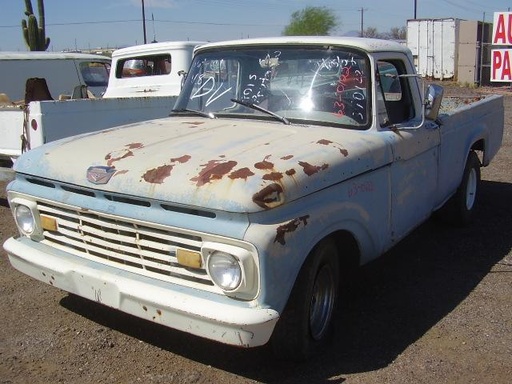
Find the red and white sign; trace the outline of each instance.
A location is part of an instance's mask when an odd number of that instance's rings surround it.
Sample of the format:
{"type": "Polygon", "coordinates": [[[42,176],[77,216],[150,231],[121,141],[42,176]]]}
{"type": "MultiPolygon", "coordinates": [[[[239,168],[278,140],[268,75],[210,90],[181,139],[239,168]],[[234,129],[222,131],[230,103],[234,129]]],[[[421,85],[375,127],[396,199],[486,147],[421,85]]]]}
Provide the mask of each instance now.
{"type": "Polygon", "coordinates": [[[512,12],[495,12],[494,15],[493,33],[492,42],[493,45],[512,45],[512,12]]]}
{"type": "Polygon", "coordinates": [[[492,68],[491,71],[491,81],[496,82],[512,82],[512,49],[496,49],[491,51],[492,68]]]}
{"type": "MultiPolygon", "coordinates": [[[[491,73],[490,77],[492,82],[512,82],[512,70],[511,66],[512,58],[512,49],[495,49],[491,51],[491,73]]],[[[492,39],[492,44],[500,46],[512,46],[512,12],[494,12],[494,19],[492,39]]]]}

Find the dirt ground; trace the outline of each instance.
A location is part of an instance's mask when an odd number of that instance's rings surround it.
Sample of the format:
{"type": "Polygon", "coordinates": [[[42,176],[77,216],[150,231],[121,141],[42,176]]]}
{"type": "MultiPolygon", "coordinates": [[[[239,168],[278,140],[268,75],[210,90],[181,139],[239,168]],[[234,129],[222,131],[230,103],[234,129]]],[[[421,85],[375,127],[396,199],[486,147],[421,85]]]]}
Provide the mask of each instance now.
{"type": "MultiPolygon", "coordinates": [[[[509,88],[490,89],[470,89],[448,86],[445,94],[474,94],[482,92],[497,92],[505,94],[506,122],[503,146],[491,166],[483,169],[480,199],[474,223],[465,229],[444,226],[433,220],[428,221],[382,258],[364,267],[342,294],[341,317],[338,323],[333,346],[320,356],[302,364],[274,361],[268,347],[244,350],[217,344],[147,322],[82,299],[26,277],[11,267],[4,251],[0,250],[0,383],[268,383],[510,383],[512,372],[512,94],[509,88]]],[[[0,238],[2,243],[16,232],[8,208],[0,205],[0,238]]],[[[4,184],[1,184],[0,203],[5,206],[4,184]]]]}

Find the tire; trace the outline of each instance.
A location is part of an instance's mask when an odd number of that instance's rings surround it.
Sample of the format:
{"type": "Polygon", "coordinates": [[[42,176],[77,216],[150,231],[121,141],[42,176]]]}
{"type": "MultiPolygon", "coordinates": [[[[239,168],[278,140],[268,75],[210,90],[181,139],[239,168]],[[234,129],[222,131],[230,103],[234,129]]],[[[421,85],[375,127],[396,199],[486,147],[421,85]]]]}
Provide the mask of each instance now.
{"type": "Polygon", "coordinates": [[[271,343],[275,356],[282,359],[302,361],[319,352],[331,338],[333,327],[333,319],[338,297],[339,278],[340,274],[338,252],[334,241],[327,239],[319,243],[308,257],[298,276],[285,309],[275,328],[271,343]]]}
{"type": "Polygon", "coordinates": [[[463,175],[462,180],[455,194],[449,202],[449,206],[446,215],[449,222],[457,226],[465,226],[470,223],[476,205],[480,183],[481,176],[480,169],[481,164],[477,155],[474,151],[471,151],[468,156],[463,175]]]}

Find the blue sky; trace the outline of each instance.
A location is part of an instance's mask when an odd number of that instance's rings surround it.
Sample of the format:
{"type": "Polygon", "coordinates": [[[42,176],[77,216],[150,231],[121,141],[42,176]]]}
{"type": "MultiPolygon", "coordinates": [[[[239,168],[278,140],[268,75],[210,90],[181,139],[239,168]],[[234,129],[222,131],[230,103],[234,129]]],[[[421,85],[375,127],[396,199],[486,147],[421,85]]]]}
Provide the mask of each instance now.
{"type": "MultiPolygon", "coordinates": [[[[251,37],[278,36],[289,22],[291,14],[308,6],[322,6],[333,10],[339,21],[339,28],[332,34],[339,35],[360,30],[362,13],[364,28],[373,27],[380,32],[387,32],[393,27],[406,26],[407,20],[414,17],[415,0],[361,0],[357,1],[329,0],[144,0],[145,8],[147,41],[190,40],[216,41],[251,37]]],[[[50,51],[60,51],[66,49],[90,49],[98,47],[108,47],[115,48],[143,43],[142,12],[142,0],[45,0],[46,30],[51,40],[50,51]]],[[[469,20],[484,20],[492,22],[494,11],[508,11],[512,6],[512,2],[500,0],[416,0],[416,18],[445,18],[452,17],[469,20]]],[[[25,0],[0,0],[0,50],[27,51],[21,32],[21,19],[25,18],[25,0]]],[[[32,0],[34,11],[37,16],[37,0],[32,0]]]]}

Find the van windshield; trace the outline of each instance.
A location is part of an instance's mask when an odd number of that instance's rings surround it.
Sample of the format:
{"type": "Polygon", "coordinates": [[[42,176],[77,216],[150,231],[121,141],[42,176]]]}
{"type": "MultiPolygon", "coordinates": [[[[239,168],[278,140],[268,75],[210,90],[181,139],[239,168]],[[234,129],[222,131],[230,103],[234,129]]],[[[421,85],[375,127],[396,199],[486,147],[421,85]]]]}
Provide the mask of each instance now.
{"type": "Polygon", "coordinates": [[[90,87],[105,87],[108,85],[108,81],[110,69],[110,64],[103,62],[98,62],[91,61],[87,62],[80,62],[80,70],[83,78],[86,85],[90,87]]]}
{"type": "Polygon", "coordinates": [[[330,47],[286,46],[259,46],[255,47],[236,47],[224,50],[213,50],[196,54],[183,88],[175,107],[176,112],[197,111],[222,117],[269,118],[269,113],[265,114],[260,111],[264,109],[282,117],[286,121],[312,124],[337,125],[357,129],[367,129],[370,125],[369,91],[367,79],[370,73],[368,56],[356,50],[330,47]]]}

